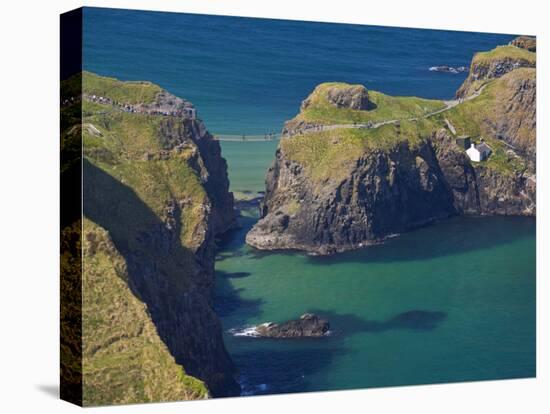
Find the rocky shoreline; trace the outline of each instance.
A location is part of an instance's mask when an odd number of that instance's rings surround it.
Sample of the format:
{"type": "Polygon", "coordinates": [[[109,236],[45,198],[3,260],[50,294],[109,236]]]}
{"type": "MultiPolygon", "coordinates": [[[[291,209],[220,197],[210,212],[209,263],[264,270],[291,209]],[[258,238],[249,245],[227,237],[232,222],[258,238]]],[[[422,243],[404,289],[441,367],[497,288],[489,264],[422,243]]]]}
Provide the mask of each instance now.
{"type": "Polygon", "coordinates": [[[380,103],[364,87],[342,84],[328,84],[322,88],[318,87],[302,104],[300,114],[287,124],[273,163],[266,176],[266,193],[260,207],[261,218],[246,236],[246,242],[253,247],[263,250],[298,250],[317,255],[328,255],[382,242],[388,237],[454,215],[536,215],[535,140],[536,116],[535,112],[536,84],[533,53],[515,46],[507,46],[474,58],[471,73],[457,93],[458,103],[427,117],[405,115],[401,121],[385,124],[376,118],[380,103]],[[477,140],[484,139],[494,151],[486,162],[473,162],[467,156],[459,138],[466,134],[477,140]],[[374,129],[330,128],[333,119],[339,119],[338,124],[348,123],[352,125],[359,119],[377,119],[379,127],[374,129]],[[315,120],[307,114],[330,113],[332,118],[315,120]],[[522,55],[513,63],[510,56],[522,55]],[[317,124],[323,128],[311,128],[317,124]]]}

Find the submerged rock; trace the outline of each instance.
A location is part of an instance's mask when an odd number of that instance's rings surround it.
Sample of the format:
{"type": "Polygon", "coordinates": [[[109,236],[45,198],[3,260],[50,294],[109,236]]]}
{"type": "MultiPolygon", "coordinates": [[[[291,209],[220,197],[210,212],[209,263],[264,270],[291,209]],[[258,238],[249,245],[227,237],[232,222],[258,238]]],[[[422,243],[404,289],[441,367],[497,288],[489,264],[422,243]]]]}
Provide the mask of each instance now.
{"type": "Polygon", "coordinates": [[[468,70],[468,68],[464,66],[454,67],[453,67],[446,65],[443,65],[439,66],[433,66],[429,68],[429,71],[442,72],[447,73],[451,73],[456,74],[469,71],[468,70]]]}
{"type": "Polygon", "coordinates": [[[292,338],[315,337],[320,337],[326,334],[329,330],[329,322],[320,318],[316,314],[306,313],[297,320],[292,320],[279,324],[270,322],[262,324],[256,327],[256,336],[271,338],[292,338]]]}

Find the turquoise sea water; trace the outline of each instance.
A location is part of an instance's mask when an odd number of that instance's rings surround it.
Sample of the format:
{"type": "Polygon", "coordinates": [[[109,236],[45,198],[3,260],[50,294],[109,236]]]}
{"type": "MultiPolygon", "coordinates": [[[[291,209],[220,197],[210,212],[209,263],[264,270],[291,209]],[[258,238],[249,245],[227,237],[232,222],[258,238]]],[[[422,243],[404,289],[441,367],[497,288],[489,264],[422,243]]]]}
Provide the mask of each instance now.
{"type": "Polygon", "coordinates": [[[272,141],[244,142],[221,141],[223,156],[227,159],[231,186],[231,190],[237,193],[247,192],[256,193],[265,190],[265,173],[274,160],[274,156],[278,143],[277,139],[272,141]]]}
{"type": "Polygon", "coordinates": [[[535,221],[531,219],[494,217],[490,218],[455,218],[399,236],[382,245],[326,258],[316,258],[294,253],[259,253],[243,244],[244,234],[255,219],[242,217],[243,229],[232,236],[221,253],[217,266],[218,295],[216,302],[226,330],[240,329],[267,321],[284,321],[308,312],[314,312],[330,320],[332,334],[320,340],[277,341],[235,336],[226,331],[226,344],[241,371],[244,394],[254,394],[311,391],[535,376],[535,221]]]}
{"type": "MultiPolygon", "coordinates": [[[[218,256],[217,269],[216,306],[224,324],[226,345],[240,371],[243,394],[260,394],[535,376],[535,219],[508,217],[480,218],[455,218],[395,237],[384,244],[326,258],[316,258],[294,253],[261,253],[244,245],[244,235],[257,219],[254,209],[243,212],[242,229],[227,237],[218,256]],[[276,322],[298,317],[305,312],[316,312],[330,321],[332,334],[322,339],[298,341],[282,340],[274,341],[234,336],[232,332],[266,321],[276,322]]],[[[85,9],[84,64],[87,70],[128,80],[150,80],[193,102],[210,131],[221,134],[261,134],[282,129],[283,121],[295,116],[301,102],[318,82],[337,80],[358,83],[387,93],[449,99],[466,76],[431,72],[427,69],[434,65],[468,65],[473,53],[506,43],[514,36],[502,35],[200,16],[177,14],[85,9]]],[[[272,163],[277,142],[222,142],[222,151],[228,162],[232,190],[239,193],[263,191],[266,168],[272,163]]]]}
{"type": "MultiPolygon", "coordinates": [[[[245,245],[244,236],[257,219],[257,212],[252,208],[240,217],[241,229],[228,236],[218,256],[216,306],[224,324],[226,344],[241,373],[241,381],[244,395],[346,389],[434,383],[529,377],[535,376],[536,305],[535,300],[535,219],[519,217],[457,217],[401,235],[383,244],[330,257],[312,257],[297,253],[261,253],[245,245]],[[279,322],[297,317],[306,312],[314,312],[331,321],[331,335],[321,340],[267,340],[233,335],[253,325],[269,321],[279,322]]],[[[264,155],[273,152],[273,142],[244,143],[224,142],[222,148],[228,162],[233,191],[254,191],[263,189],[263,174],[273,159],[264,155]]]]}

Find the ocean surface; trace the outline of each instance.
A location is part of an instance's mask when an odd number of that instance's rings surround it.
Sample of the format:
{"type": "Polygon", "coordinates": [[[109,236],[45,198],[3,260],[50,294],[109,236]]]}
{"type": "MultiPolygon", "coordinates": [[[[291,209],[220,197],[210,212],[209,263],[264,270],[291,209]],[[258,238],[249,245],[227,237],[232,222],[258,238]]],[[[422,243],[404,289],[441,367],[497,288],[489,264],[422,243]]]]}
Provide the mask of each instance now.
{"type": "Polygon", "coordinates": [[[450,98],[465,78],[466,73],[456,74],[430,72],[428,67],[440,65],[469,66],[473,54],[509,42],[514,35],[484,34],[465,32],[390,28],[384,27],[305,22],[106,9],[86,8],[84,12],[84,68],[99,74],[127,80],[149,80],[194,103],[200,116],[212,133],[254,135],[280,131],[284,122],[296,114],[301,103],[318,83],[329,81],[340,81],[364,84],[367,88],[395,95],[415,95],[427,98],[450,98]]]}
{"type": "MultiPolygon", "coordinates": [[[[295,253],[262,253],[244,245],[244,235],[257,219],[257,211],[253,208],[243,211],[240,230],[226,236],[217,260],[216,308],[224,325],[226,345],[240,372],[240,379],[245,395],[525,377],[535,376],[535,219],[503,217],[483,218],[454,218],[398,236],[384,244],[326,258],[317,258],[295,253]],[[331,321],[331,335],[318,340],[267,340],[233,335],[253,325],[268,321],[278,322],[297,317],[306,312],[315,312],[331,321]]],[[[430,98],[450,98],[467,75],[431,72],[427,68],[437,65],[468,66],[474,53],[506,43],[515,36],[503,35],[221,17],[87,8],[84,13],[84,65],[87,70],[125,80],[149,80],[194,103],[211,133],[257,135],[280,131],[285,120],[295,116],[301,102],[320,81],[342,81],[365,84],[367,88],[397,95],[413,95],[430,98]]],[[[260,142],[222,142],[223,155],[228,160],[231,189],[238,194],[254,194],[264,189],[265,172],[274,158],[277,141],[260,142]]]]}

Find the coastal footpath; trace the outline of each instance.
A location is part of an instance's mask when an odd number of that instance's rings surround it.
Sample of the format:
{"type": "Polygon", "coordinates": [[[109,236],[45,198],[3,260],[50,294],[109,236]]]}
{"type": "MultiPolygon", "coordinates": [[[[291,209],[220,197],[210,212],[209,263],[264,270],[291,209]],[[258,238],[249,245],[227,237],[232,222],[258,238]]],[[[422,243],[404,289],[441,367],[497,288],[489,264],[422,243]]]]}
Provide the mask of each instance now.
{"type": "Polygon", "coordinates": [[[62,376],[81,384],[83,405],[94,405],[192,399],[238,395],[241,389],[235,379],[235,368],[224,346],[221,324],[213,309],[214,261],[215,237],[236,226],[232,194],[228,190],[227,167],[219,145],[196,116],[193,105],[148,82],[124,82],[85,72],[62,82],[62,174],[69,174],[76,164],[82,162],[83,202],[83,218],[67,224],[62,230],[62,288],[65,293],[74,293],[74,303],[62,303],[62,376]],[[82,263],[82,280],[78,279],[78,264],[82,263]],[[81,317],[81,326],[73,324],[77,317],[81,317]],[[78,310],[81,283],[81,315],[78,310]]]}
{"type": "Polygon", "coordinates": [[[536,214],[536,68],[535,39],[521,37],[507,45],[474,55],[468,76],[452,101],[431,100],[414,97],[396,97],[368,90],[363,86],[340,83],[322,83],[303,101],[298,114],[285,124],[275,160],[266,176],[266,194],[260,208],[262,217],[247,235],[246,240],[249,245],[262,250],[293,249],[323,255],[354,249],[381,242],[388,237],[434,221],[456,215],[519,215],[532,216],[536,214]],[[466,151],[472,143],[474,148],[489,148],[489,156],[478,162],[473,161],[466,151]]]}

